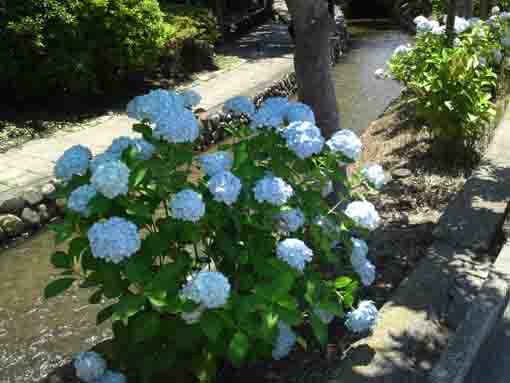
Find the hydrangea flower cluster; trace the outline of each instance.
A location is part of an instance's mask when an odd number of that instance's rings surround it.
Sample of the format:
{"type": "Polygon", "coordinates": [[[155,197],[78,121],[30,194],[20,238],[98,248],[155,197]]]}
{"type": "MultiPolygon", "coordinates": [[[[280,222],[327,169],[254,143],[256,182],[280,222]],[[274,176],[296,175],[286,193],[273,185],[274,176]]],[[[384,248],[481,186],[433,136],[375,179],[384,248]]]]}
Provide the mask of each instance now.
{"type": "Polygon", "coordinates": [[[79,187],[72,192],[69,197],[67,205],[68,209],[75,212],[80,214],[85,217],[90,217],[90,209],[88,205],[91,199],[97,195],[97,191],[93,185],[87,184],[79,187]]]}
{"type": "Polygon", "coordinates": [[[209,190],[213,195],[215,200],[219,202],[223,202],[229,206],[236,202],[241,191],[242,187],[240,179],[231,173],[232,172],[225,171],[216,174],[208,181],[207,185],[209,190]]]}
{"type": "Polygon", "coordinates": [[[230,152],[222,151],[218,151],[213,153],[200,155],[198,158],[201,168],[207,175],[211,177],[220,172],[228,171],[232,168],[233,164],[233,156],[230,152]]]}
{"type": "Polygon", "coordinates": [[[63,154],[57,161],[54,169],[54,173],[57,178],[67,182],[75,175],[84,175],[87,171],[89,167],[89,162],[92,157],[91,151],[83,145],[76,145],[66,150],[65,150],[63,154]]]}
{"type": "Polygon", "coordinates": [[[266,202],[271,204],[275,206],[281,206],[287,203],[289,199],[293,196],[294,192],[291,186],[285,182],[282,178],[271,176],[273,175],[268,175],[263,178],[257,182],[254,188],[255,199],[261,203],[266,202]]]}
{"type": "Polygon", "coordinates": [[[279,258],[288,264],[292,267],[300,271],[303,271],[307,263],[311,262],[313,255],[313,251],[302,241],[298,239],[293,238],[289,238],[282,241],[277,245],[277,251],[276,249],[277,257],[279,258]]]}
{"type": "MultiPolygon", "coordinates": [[[[143,139],[139,138],[134,139],[129,137],[122,136],[113,140],[112,143],[109,147],[102,155],[106,155],[102,161],[103,163],[108,161],[111,159],[115,159],[120,160],[124,151],[131,146],[135,148],[137,152],[137,157],[142,160],[147,160],[151,158],[155,152],[155,146],[143,139]]],[[[97,159],[97,155],[93,162],[97,159]]],[[[94,166],[96,167],[99,165],[95,164],[94,166]]]]}
{"type": "Polygon", "coordinates": [[[97,167],[93,173],[91,179],[91,183],[96,189],[98,191],[106,197],[112,199],[118,196],[127,194],[129,190],[129,180],[130,170],[125,164],[120,161],[109,161],[111,162],[106,162],[97,167]]]}
{"type": "Polygon", "coordinates": [[[102,153],[97,155],[91,160],[90,165],[90,169],[93,174],[96,171],[99,166],[109,162],[117,161],[119,160],[119,156],[111,152],[106,151],[102,153]]]}
{"type": "Polygon", "coordinates": [[[202,218],[205,213],[205,205],[202,196],[198,193],[190,189],[186,189],[174,195],[170,203],[169,209],[172,216],[177,219],[186,221],[197,222],[202,218]]]}
{"type": "Polygon", "coordinates": [[[334,152],[339,152],[348,158],[355,161],[359,159],[362,149],[362,142],[355,133],[350,130],[344,129],[335,133],[326,143],[330,150],[334,152]]]}
{"type": "Polygon", "coordinates": [[[500,8],[497,6],[493,6],[495,7],[492,7],[491,11],[491,15],[498,15],[500,12],[500,8]]]}
{"type": "Polygon", "coordinates": [[[351,219],[358,225],[369,230],[375,230],[379,226],[381,221],[380,217],[375,208],[370,202],[366,201],[355,201],[350,203],[347,207],[345,211],[345,215],[351,219]]]}
{"type": "Polygon", "coordinates": [[[140,121],[147,119],[154,123],[166,118],[179,115],[185,107],[183,98],[175,92],[160,89],[149,91],[148,94],[136,97],[127,104],[127,115],[132,118],[140,121]]]}
{"type": "Polygon", "coordinates": [[[367,255],[368,251],[368,247],[365,241],[352,237],[351,239],[352,245],[352,250],[350,258],[354,271],[359,275],[364,286],[370,286],[374,282],[375,278],[375,266],[368,260],[367,255]]]}
{"type": "Polygon", "coordinates": [[[418,33],[421,33],[430,32],[434,34],[443,34],[446,28],[444,25],[440,25],[438,21],[434,20],[430,20],[425,17],[421,15],[417,16],[414,20],[415,25],[416,23],[416,29],[418,33]]]}
{"type": "Polygon", "coordinates": [[[313,123],[305,121],[297,121],[292,123],[281,133],[286,140],[288,148],[294,152],[299,158],[304,159],[321,152],[325,141],[318,127],[316,127],[313,123]]]}
{"type": "Polygon", "coordinates": [[[127,383],[127,380],[124,374],[110,370],[107,370],[104,374],[104,375],[99,378],[95,383],[127,383]]]}
{"type": "Polygon", "coordinates": [[[290,123],[299,121],[304,122],[308,122],[314,125],[316,124],[315,116],[313,111],[308,105],[298,102],[289,103],[289,104],[285,110],[284,115],[285,120],[290,123]]]}
{"type": "Polygon", "coordinates": [[[225,102],[223,106],[223,111],[228,114],[233,114],[231,115],[238,116],[245,115],[251,118],[256,112],[256,108],[254,103],[247,97],[243,96],[237,96],[230,99],[225,102]]]}
{"type": "Polygon", "coordinates": [[[180,292],[182,296],[195,302],[203,305],[208,308],[212,309],[224,306],[227,302],[230,295],[231,286],[228,280],[222,273],[214,271],[201,271],[194,274],[180,292]]]}
{"type": "Polygon", "coordinates": [[[362,169],[361,173],[367,180],[371,185],[377,189],[382,188],[385,184],[387,180],[385,175],[384,170],[381,165],[376,164],[372,164],[374,165],[367,166],[362,169]]]}
{"type": "Polygon", "coordinates": [[[456,16],[455,19],[454,25],[454,29],[457,34],[460,34],[464,32],[470,28],[471,26],[470,22],[468,21],[464,18],[456,16]]]}
{"type": "Polygon", "coordinates": [[[179,93],[183,100],[184,107],[188,108],[192,108],[196,106],[201,102],[202,98],[198,93],[191,89],[189,89],[179,93]]]}
{"type": "Polygon", "coordinates": [[[273,359],[278,360],[282,359],[289,355],[297,340],[297,336],[287,324],[279,320],[278,325],[278,336],[272,352],[273,359]]]}
{"type": "Polygon", "coordinates": [[[133,223],[123,218],[114,217],[105,221],[101,221],[94,224],[89,230],[87,234],[92,252],[92,255],[96,258],[103,259],[107,262],[117,264],[128,258],[137,252],[141,247],[141,240],[138,231],[138,227],[133,223]]]}
{"type": "Polygon", "coordinates": [[[253,116],[250,124],[251,128],[255,130],[261,128],[267,127],[269,128],[280,129],[283,124],[286,113],[289,106],[289,102],[288,98],[284,97],[271,97],[266,100],[262,103],[260,107],[253,116]]]}
{"type": "Polygon", "coordinates": [[[167,118],[159,120],[153,132],[154,137],[162,139],[170,143],[189,143],[193,142],[198,138],[200,130],[199,124],[194,114],[189,110],[183,108],[180,112],[167,118]]]}
{"type": "Polygon", "coordinates": [[[77,354],[74,360],[73,364],[76,372],[76,376],[82,381],[88,383],[92,383],[99,379],[106,371],[107,366],[105,361],[98,353],[94,352],[82,352],[77,354]]]}
{"type": "Polygon", "coordinates": [[[345,324],[350,330],[357,333],[362,332],[368,331],[374,327],[377,321],[378,311],[373,302],[369,301],[361,301],[358,306],[358,308],[350,312],[346,315],[347,317],[345,324]]]}
{"type": "Polygon", "coordinates": [[[305,216],[301,209],[295,208],[297,209],[292,209],[281,212],[278,216],[278,218],[280,221],[280,227],[283,231],[288,232],[294,232],[300,229],[304,225],[305,221],[305,216]]]}

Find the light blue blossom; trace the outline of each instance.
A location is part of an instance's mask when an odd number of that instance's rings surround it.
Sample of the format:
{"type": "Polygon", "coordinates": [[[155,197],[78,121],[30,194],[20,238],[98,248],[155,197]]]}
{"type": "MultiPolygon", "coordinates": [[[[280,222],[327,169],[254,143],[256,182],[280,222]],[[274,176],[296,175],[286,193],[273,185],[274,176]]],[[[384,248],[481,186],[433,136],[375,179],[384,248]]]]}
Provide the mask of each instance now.
{"type": "Polygon", "coordinates": [[[132,140],[132,144],[136,149],[138,153],[137,158],[145,161],[151,159],[154,154],[156,150],[155,146],[150,143],[144,139],[140,138],[132,140]]]}
{"type": "Polygon", "coordinates": [[[297,336],[287,324],[282,321],[278,321],[278,335],[274,346],[272,351],[272,355],[273,359],[278,360],[282,359],[289,355],[297,340],[297,336]]]}
{"type": "Polygon", "coordinates": [[[283,231],[288,232],[294,232],[300,229],[304,225],[305,221],[305,216],[302,210],[298,208],[286,210],[277,215],[280,222],[280,227],[283,231]]]}
{"type": "Polygon", "coordinates": [[[284,119],[288,122],[306,121],[311,123],[315,125],[316,122],[314,113],[312,109],[308,105],[298,102],[289,103],[284,113],[284,119]]]}
{"type": "Polygon", "coordinates": [[[106,362],[98,353],[94,352],[80,352],[74,359],[73,364],[75,369],[76,375],[81,381],[88,383],[92,383],[101,377],[105,373],[106,369],[106,362]]]}
{"type": "Polygon", "coordinates": [[[255,104],[247,97],[243,96],[236,96],[226,101],[223,106],[223,111],[228,114],[231,114],[235,116],[245,115],[251,118],[255,114],[256,110],[255,104]]]}
{"type": "Polygon", "coordinates": [[[96,168],[92,175],[91,180],[92,185],[96,188],[96,190],[108,198],[112,199],[118,196],[127,194],[129,190],[129,182],[130,170],[125,164],[120,161],[110,161],[102,164],[96,168]]]}
{"type": "Polygon", "coordinates": [[[90,210],[88,207],[90,200],[96,196],[97,192],[95,188],[91,184],[87,184],[79,187],[72,192],[69,197],[67,205],[68,209],[75,212],[80,214],[85,217],[90,217],[90,210]]]}
{"type": "MultiPolygon", "coordinates": [[[[105,152],[110,158],[115,158],[120,160],[124,151],[130,147],[134,147],[137,152],[137,158],[143,160],[147,160],[151,158],[154,153],[156,149],[152,144],[141,138],[134,139],[126,136],[115,138],[112,143],[109,147],[105,152]]],[[[106,162],[108,160],[105,158],[106,162]]]]}
{"type": "Polygon", "coordinates": [[[324,140],[318,127],[316,127],[313,123],[305,121],[297,121],[291,123],[286,129],[282,130],[282,135],[286,140],[287,147],[296,154],[299,158],[304,159],[321,152],[324,145],[324,140]]]}
{"type": "Polygon", "coordinates": [[[501,12],[500,17],[503,21],[505,21],[509,19],[510,19],[510,13],[508,12],[501,12]]]}
{"type": "Polygon", "coordinates": [[[345,215],[354,221],[358,225],[369,230],[373,230],[377,228],[380,224],[381,220],[379,215],[372,204],[367,201],[355,201],[350,203],[347,207],[345,211],[345,215]]]}
{"type": "Polygon", "coordinates": [[[287,97],[269,97],[260,105],[260,109],[268,108],[274,110],[272,111],[278,112],[283,116],[286,110],[289,105],[289,101],[287,97]]]}
{"type": "Polygon", "coordinates": [[[198,193],[190,189],[185,189],[174,195],[170,202],[169,210],[171,215],[176,219],[185,221],[198,222],[202,218],[205,213],[205,205],[202,196],[198,193]]]}
{"type": "Polygon", "coordinates": [[[317,308],[315,310],[314,308],[314,313],[324,324],[328,324],[332,322],[335,317],[335,314],[330,313],[324,310],[317,308]]]}
{"type": "Polygon", "coordinates": [[[487,61],[485,57],[481,56],[478,59],[480,66],[484,66],[483,67],[487,65],[487,61]]]}
{"type": "Polygon", "coordinates": [[[157,89],[149,92],[148,94],[142,96],[138,96],[128,103],[127,108],[127,113],[129,117],[139,120],[149,119],[152,122],[156,122],[162,119],[167,119],[172,116],[178,115],[184,108],[184,101],[182,97],[174,92],[161,89],[157,89]]]}
{"type": "Polygon", "coordinates": [[[227,171],[231,169],[233,165],[233,156],[230,152],[222,151],[218,151],[213,153],[205,154],[198,156],[198,158],[201,168],[207,175],[211,177],[220,172],[227,171]]]}
{"type": "Polygon", "coordinates": [[[89,162],[92,156],[91,151],[87,147],[80,145],[76,145],[66,150],[65,150],[63,154],[57,161],[54,169],[54,173],[57,178],[68,182],[74,175],[84,175],[87,171],[89,166],[89,162]]]}
{"type": "Polygon", "coordinates": [[[374,188],[379,189],[383,187],[387,181],[387,179],[385,175],[384,170],[381,165],[376,164],[372,164],[374,165],[366,166],[362,169],[361,173],[374,188]]]}
{"type": "Polygon", "coordinates": [[[367,257],[368,249],[366,242],[353,237],[351,238],[352,246],[352,250],[350,258],[354,271],[359,275],[364,286],[370,286],[374,282],[375,278],[375,266],[369,261],[367,257]]]}
{"type": "Polygon", "coordinates": [[[159,119],[156,124],[156,127],[153,132],[154,137],[162,139],[170,143],[184,143],[193,142],[198,138],[200,130],[199,124],[194,114],[190,110],[182,109],[181,111],[166,118],[159,119]]]}
{"type": "Polygon", "coordinates": [[[406,45],[400,45],[394,50],[393,55],[394,56],[406,55],[412,51],[412,49],[410,46],[406,45]]]}
{"type": "Polygon", "coordinates": [[[290,238],[282,241],[278,243],[276,252],[278,258],[282,260],[288,264],[292,267],[300,271],[303,271],[307,263],[312,262],[313,252],[303,241],[294,238],[290,238]]]}
{"type": "Polygon", "coordinates": [[[228,171],[224,171],[216,174],[208,181],[207,185],[209,190],[213,195],[215,200],[219,202],[223,202],[229,206],[236,202],[241,191],[242,187],[240,179],[228,171]]]}
{"type": "Polygon", "coordinates": [[[97,169],[100,165],[110,162],[117,161],[120,159],[118,155],[117,154],[106,151],[102,153],[95,156],[90,163],[90,169],[92,173],[93,174],[97,169]]]}
{"type": "Polygon", "coordinates": [[[94,383],[127,383],[127,379],[126,379],[125,375],[119,372],[115,372],[111,370],[107,370],[102,377],[101,377],[94,383]]]}
{"type": "Polygon", "coordinates": [[[294,192],[291,186],[285,182],[282,178],[271,176],[273,175],[268,175],[256,182],[255,186],[253,190],[255,195],[256,200],[261,203],[266,202],[271,204],[275,206],[281,206],[287,203],[289,199],[293,196],[294,192]]]}
{"type": "Polygon", "coordinates": [[[361,301],[358,306],[358,308],[350,312],[346,315],[347,317],[345,324],[348,329],[354,332],[364,332],[372,329],[376,324],[378,315],[378,311],[373,302],[369,301],[361,301]]]}
{"type": "Polygon", "coordinates": [[[284,121],[283,118],[283,114],[278,110],[273,110],[270,108],[260,108],[253,116],[250,125],[251,130],[256,130],[262,128],[271,128],[278,129],[282,126],[284,121]]]}
{"type": "Polygon", "coordinates": [[[179,93],[183,100],[183,103],[186,108],[192,108],[196,106],[201,102],[202,98],[197,92],[191,89],[189,89],[179,93]]]}
{"type": "Polygon", "coordinates": [[[230,295],[231,286],[227,278],[222,273],[214,271],[207,271],[203,270],[194,274],[187,283],[181,290],[181,295],[188,299],[201,304],[208,308],[212,309],[224,306],[227,302],[230,295]]]}
{"type": "Polygon", "coordinates": [[[425,17],[426,16],[420,15],[416,17],[415,17],[413,21],[416,26],[417,33],[418,32],[427,32],[431,30],[432,28],[430,25],[430,20],[425,17]]]}
{"type": "Polygon", "coordinates": [[[93,257],[117,264],[128,258],[137,252],[141,246],[141,240],[138,231],[138,227],[133,223],[123,218],[113,217],[107,220],[95,223],[89,230],[87,235],[89,240],[93,257]]]}
{"type": "Polygon", "coordinates": [[[120,136],[122,137],[115,138],[107,149],[106,151],[119,159],[121,158],[123,153],[129,146],[133,145],[133,139],[129,137],[125,136],[120,136]]]}
{"type": "Polygon", "coordinates": [[[354,161],[358,160],[361,154],[362,148],[362,142],[355,133],[350,130],[344,129],[335,133],[326,143],[332,152],[339,152],[348,158],[354,161]]]}

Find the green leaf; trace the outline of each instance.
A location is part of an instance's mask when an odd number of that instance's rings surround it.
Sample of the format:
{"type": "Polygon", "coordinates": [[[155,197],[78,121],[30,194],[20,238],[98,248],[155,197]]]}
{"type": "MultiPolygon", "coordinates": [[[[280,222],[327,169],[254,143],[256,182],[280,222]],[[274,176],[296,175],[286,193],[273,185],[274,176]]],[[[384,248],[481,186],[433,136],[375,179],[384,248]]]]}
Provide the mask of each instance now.
{"type": "Polygon", "coordinates": [[[75,280],[74,278],[63,278],[53,281],[47,285],[44,291],[44,296],[46,299],[54,297],[62,293],[66,290],[72,285],[75,280]]]}
{"type": "Polygon", "coordinates": [[[69,249],[69,254],[72,258],[77,259],[81,256],[85,249],[86,250],[89,246],[89,242],[87,238],[83,237],[77,237],[79,238],[75,238],[70,242],[69,249]]]}
{"type": "Polygon", "coordinates": [[[223,323],[222,318],[217,315],[214,311],[206,311],[203,315],[200,321],[200,326],[208,338],[213,341],[217,340],[223,329],[223,323]]]}
{"type": "Polygon", "coordinates": [[[90,304],[98,304],[101,302],[102,296],[102,290],[98,290],[92,294],[89,298],[89,300],[88,300],[90,304]]]}
{"type": "Polygon", "coordinates": [[[74,233],[74,228],[71,222],[64,222],[62,223],[54,224],[50,224],[49,223],[48,228],[55,233],[55,240],[56,244],[64,243],[67,239],[71,238],[74,233]]]}
{"type": "Polygon", "coordinates": [[[137,315],[129,320],[129,329],[130,337],[136,342],[140,342],[156,337],[160,331],[161,321],[160,315],[156,312],[152,311],[144,312],[137,315]]]}
{"type": "Polygon", "coordinates": [[[134,186],[138,186],[144,179],[149,169],[145,166],[135,170],[134,172],[130,174],[130,183],[134,186]]]}
{"type": "Polygon", "coordinates": [[[142,295],[129,294],[121,296],[119,300],[114,306],[115,313],[114,320],[120,320],[127,319],[137,313],[143,309],[146,302],[146,298],[142,295]]]}
{"type": "Polygon", "coordinates": [[[352,281],[352,279],[348,277],[340,277],[335,280],[335,288],[340,289],[342,289],[348,286],[352,281]]]}
{"type": "Polygon", "coordinates": [[[145,139],[150,139],[152,136],[152,129],[147,125],[143,123],[133,124],[133,131],[142,134],[145,139]]]}
{"type": "Polygon", "coordinates": [[[315,336],[323,348],[327,345],[328,339],[328,330],[327,325],[322,322],[316,315],[311,315],[310,319],[311,321],[312,328],[315,336]]]}
{"type": "Polygon", "coordinates": [[[113,201],[110,199],[98,193],[98,194],[89,201],[88,208],[89,208],[92,215],[94,214],[103,215],[107,214],[112,208],[113,206],[113,201]]]}
{"type": "Polygon", "coordinates": [[[111,305],[107,307],[98,312],[96,318],[96,325],[100,325],[101,324],[107,320],[113,315],[114,311],[114,305],[111,305]]]}
{"type": "Polygon", "coordinates": [[[247,356],[250,346],[249,339],[245,334],[241,332],[237,332],[232,339],[229,345],[228,352],[228,356],[231,361],[236,367],[240,367],[243,362],[247,356]]]}
{"type": "Polygon", "coordinates": [[[145,254],[136,256],[130,257],[127,262],[125,268],[126,277],[133,283],[144,284],[152,279],[152,266],[153,262],[152,257],[150,257],[145,254]]]}
{"type": "Polygon", "coordinates": [[[72,258],[67,254],[64,252],[58,251],[54,253],[53,253],[51,257],[51,262],[54,267],[64,269],[71,268],[72,264],[72,258]]]}

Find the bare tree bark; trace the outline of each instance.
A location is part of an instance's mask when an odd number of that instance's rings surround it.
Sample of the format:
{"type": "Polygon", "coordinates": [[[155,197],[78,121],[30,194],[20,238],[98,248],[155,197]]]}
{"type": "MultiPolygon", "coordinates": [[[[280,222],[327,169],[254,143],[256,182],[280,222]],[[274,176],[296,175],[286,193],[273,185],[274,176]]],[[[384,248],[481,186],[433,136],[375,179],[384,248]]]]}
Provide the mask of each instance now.
{"type": "Polygon", "coordinates": [[[488,19],[489,17],[490,10],[491,6],[491,0],[481,0],[480,3],[480,17],[484,20],[488,19]]]}
{"type": "Polygon", "coordinates": [[[447,43],[450,48],[451,46],[452,48],[455,35],[454,27],[456,14],[456,6],[457,0],[449,0],[447,14],[446,30],[447,38],[447,43]]]}
{"type": "Polygon", "coordinates": [[[330,34],[334,26],[334,22],[328,10],[328,2],[324,0],[285,0],[293,20],[296,47],[294,61],[298,87],[298,95],[300,100],[310,106],[314,110],[318,126],[325,137],[329,138],[333,133],[339,129],[340,122],[335,92],[330,72],[330,34]]]}

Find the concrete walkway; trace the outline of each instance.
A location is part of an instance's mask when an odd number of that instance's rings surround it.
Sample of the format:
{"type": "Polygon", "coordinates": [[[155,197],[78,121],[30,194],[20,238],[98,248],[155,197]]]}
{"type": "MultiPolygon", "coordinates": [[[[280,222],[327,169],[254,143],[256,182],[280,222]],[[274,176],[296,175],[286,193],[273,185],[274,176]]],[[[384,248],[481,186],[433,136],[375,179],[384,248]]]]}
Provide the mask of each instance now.
{"type": "MultiPolygon", "coordinates": [[[[241,60],[241,64],[227,71],[212,72],[193,84],[191,88],[199,93],[203,99],[198,107],[208,110],[213,110],[230,98],[239,95],[253,96],[273,82],[280,79],[293,70],[293,47],[285,25],[270,22],[257,28],[234,43],[228,44],[219,49],[219,53],[238,56],[241,60]]],[[[131,135],[132,121],[125,114],[104,116],[95,120],[85,129],[71,133],[60,132],[51,137],[32,141],[0,155],[0,201],[10,198],[23,190],[46,182],[52,178],[54,164],[63,151],[76,144],[87,145],[95,155],[106,149],[114,138],[124,135],[131,135]]]]}

